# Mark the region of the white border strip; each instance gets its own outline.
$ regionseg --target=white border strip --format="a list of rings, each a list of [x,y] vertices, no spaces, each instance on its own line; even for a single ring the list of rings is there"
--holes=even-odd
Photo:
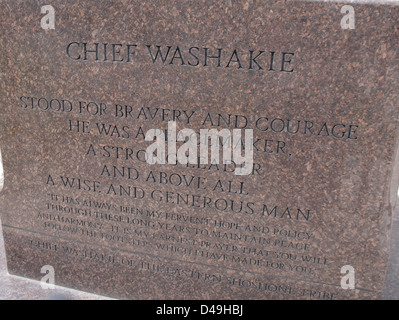
[[[309,2],[329,3],[341,3],[342,5],[347,4],[359,4],[378,5],[399,5],[399,1],[397,0],[327,0],[329,1],[323,0],[297,0],[296,1]],[[290,1],[294,1],[296,0],[289,0]]]

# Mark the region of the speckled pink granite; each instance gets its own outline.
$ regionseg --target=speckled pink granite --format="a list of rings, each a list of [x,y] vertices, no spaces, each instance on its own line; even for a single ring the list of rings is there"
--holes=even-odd
[[[96,295],[63,287],[55,286],[51,289],[43,289],[39,281],[33,281],[30,279],[10,275],[7,271],[6,259],[1,224],[0,225],[0,299],[3,300],[103,300],[108,298]]]
[[[57,17],[54,31],[40,28],[42,2],[0,1],[1,29],[1,98],[0,137],[5,173],[5,185],[0,197],[1,213],[9,273],[35,279],[41,279],[40,269],[44,265],[54,266],[58,285],[118,298],[151,299],[375,299],[381,296],[389,254],[389,238],[398,181],[396,169],[398,144],[398,6],[353,4],[356,14],[356,30],[342,30],[340,3],[287,1],[52,1]],[[240,128],[245,121],[248,129],[254,129],[254,172],[247,176],[239,176],[221,167],[150,165],[144,163],[141,152],[150,144],[143,139],[143,133],[152,128],[165,128],[174,115],[179,128]],[[343,265],[352,265],[356,275],[356,290],[343,290],[340,285]]]

